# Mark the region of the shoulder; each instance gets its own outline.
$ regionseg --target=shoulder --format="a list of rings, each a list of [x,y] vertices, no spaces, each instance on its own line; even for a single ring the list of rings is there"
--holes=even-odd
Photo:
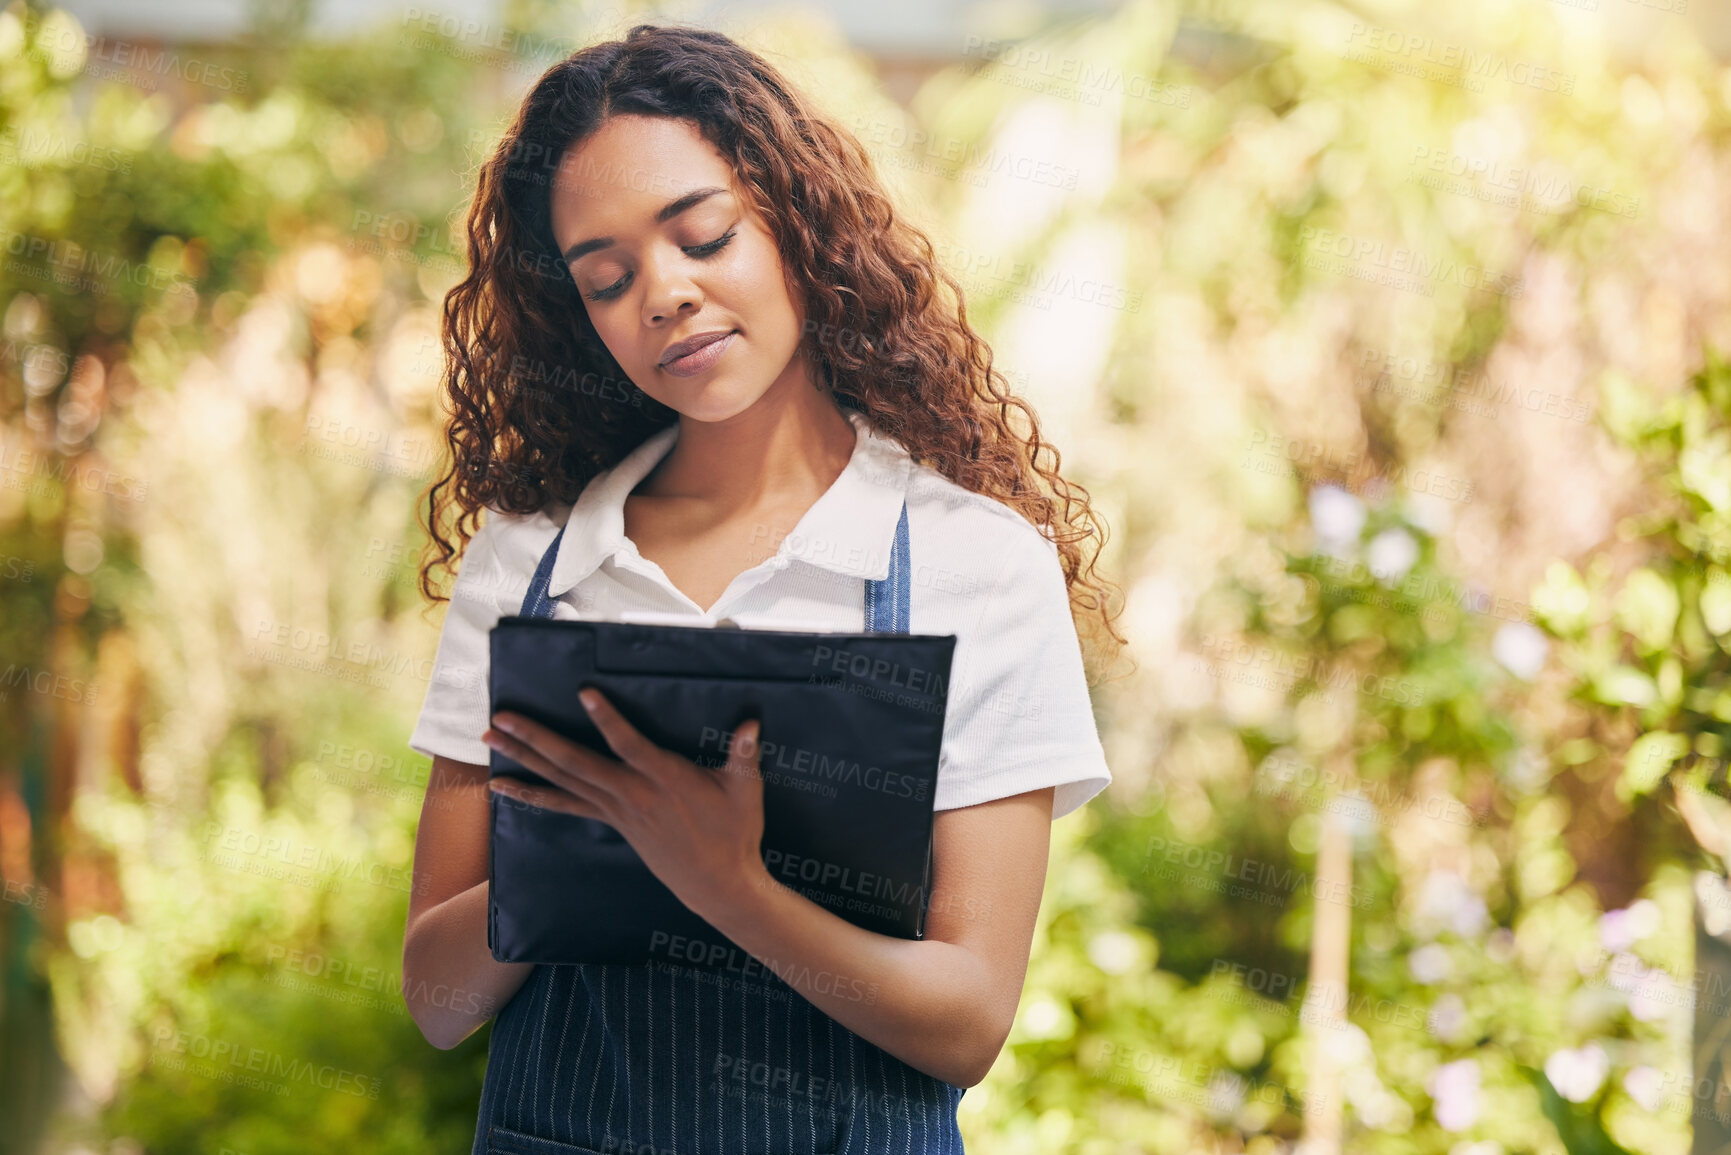
[[[511,560],[524,551],[533,549],[536,557],[565,524],[572,508],[572,503],[553,501],[539,510],[525,514],[507,513],[490,506],[483,507],[479,515],[480,523],[465,552],[484,550],[503,561]]]
[[[481,508],[478,527],[461,552],[457,581],[466,593],[480,587],[506,598],[520,587],[525,589],[543,553],[565,523],[572,507],[569,502],[551,502],[540,510],[525,514],[506,513],[490,506]]]
[[[993,497],[966,489],[927,465],[911,464],[908,477],[907,495],[911,533],[915,519],[919,522],[921,542],[913,544],[914,553],[936,554],[972,573],[981,573],[995,586],[1000,577],[1025,578],[1046,568],[1062,576],[1056,544],[1016,510]]]
[[[902,440],[880,429],[869,417],[856,413],[849,418],[869,436],[863,467],[866,480],[881,479],[881,483],[903,485],[909,514],[910,532],[920,539],[910,543],[917,566],[919,554],[966,560],[968,569],[975,572],[1016,559],[1037,565],[1047,557],[1057,566],[1056,546],[1018,511],[995,498],[961,486],[930,465],[915,460]]]

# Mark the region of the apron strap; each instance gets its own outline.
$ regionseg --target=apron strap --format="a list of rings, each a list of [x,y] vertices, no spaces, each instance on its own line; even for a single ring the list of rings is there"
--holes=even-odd
[[[896,529],[888,575],[882,580],[866,579],[864,598],[866,632],[909,633],[910,578],[908,517],[905,498]]]
[[[565,529],[562,525],[540,560],[523,601],[519,616],[552,618],[552,600],[547,596],[551,573]]]

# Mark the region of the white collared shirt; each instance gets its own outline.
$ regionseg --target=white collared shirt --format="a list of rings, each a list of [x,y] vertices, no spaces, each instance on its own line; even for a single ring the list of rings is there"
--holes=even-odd
[[[775,555],[736,576],[707,613],[684,593],[624,535],[624,500],[672,447],[678,436],[677,422],[650,437],[615,466],[592,479],[572,506],[560,502],[529,516],[511,516],[488,508],[464,552],[444,621],[428,691],[409,745],[421,754],[487,765],[489,631],[501,616],[518,614],[536,566],[562,523],[565,527],[548,586],[555,619],[709,625],[728,618],[743,628],[835,632],[864,631],[863,581],[887,577],[894,532],[905,496],[909,519],[910,633],[956,635],[935,795],[935,810],[964,807],[1054,785],[1054,820],[1081,806],[1111,783],[1093,712],[1057,546],[1007,505],[958,486],[928,466],[916,465],[898,442],[878,434],[860,412],[847,410],[858,440],[845,470],[780,542]],[[762,529],[766,548],[777,529]]]

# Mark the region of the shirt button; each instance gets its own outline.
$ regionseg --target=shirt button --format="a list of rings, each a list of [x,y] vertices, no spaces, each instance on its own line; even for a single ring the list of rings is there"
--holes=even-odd
[[[715,625],[715,628],[726,628],[737,629],[741,628],[737,622],[730,617],[719,620]]]

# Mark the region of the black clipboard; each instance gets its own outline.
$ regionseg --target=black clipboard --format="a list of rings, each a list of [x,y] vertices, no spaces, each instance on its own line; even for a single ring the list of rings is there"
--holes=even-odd
[[[772,877],[858,926],[900,938],[922,939],[929,900],[935,791],[955,636],[880,632],[852,634],[696,627],[505,616],[490,631],[489,713],[518,712],[602,754],[614,756],[576,697],[581,686],[595,686],[647,738],[704,766],[724,765],[734,730],[750,717],[760,719],[765,815],[763,859]],[[685,905],[652,873],[622,835],[603,822],[530,807],[492,792],[488,942],[498,961],[560,964],[666,962],[705,968],[739,968],[743,952]],[[493,749],[490,774],[541,784],[540,776]]]

